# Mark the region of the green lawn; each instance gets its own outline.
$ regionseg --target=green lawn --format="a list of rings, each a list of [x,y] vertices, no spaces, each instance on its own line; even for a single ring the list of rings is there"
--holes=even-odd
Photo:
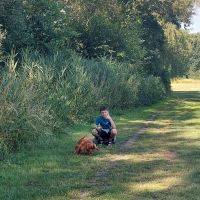
[[[124,199],[129,200],[153,200],[157,199],[176,200],[196,200],[200,199],[200,81],[186,80],[173,82],[173,87],[174,91],[171,97],[164,101],[149,107],[144,107],[130,110],[123,114],[114,116],[119,132],[117,145],[110,147],[101,147],[100,152],[95,152],[93,156],[78,156],[74,154],[74,146],[78,138],[88,134],[91,127],[90,125],[80,126],[72,130],[66,130],[64,134],[50,135],[40,140],[37,144],[33,143],[26,144],[26,148],[15,154],[10,155],[8,159],[0,162],[0,200],[63,200],[70,199],[119,200]],[[137,134],[144,126],[145,121],[151,118],[152,114],[156,115],[155,120],[149,123],[148,128],[143,132],[139,136],[135,142],[130,148],[126,149],[124,143],[132,135]]]

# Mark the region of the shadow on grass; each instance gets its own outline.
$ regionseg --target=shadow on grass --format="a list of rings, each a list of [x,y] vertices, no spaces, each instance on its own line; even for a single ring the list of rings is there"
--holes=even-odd
[[[182,99],[189,101],[199,102],[200,100],[200,91],[175,91],[172,93],[172,97]]]

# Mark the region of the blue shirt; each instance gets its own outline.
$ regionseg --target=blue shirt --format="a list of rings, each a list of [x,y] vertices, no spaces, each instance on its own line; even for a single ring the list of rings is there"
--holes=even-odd
[[[99,116],[96,120],[96,125],[99,125],[99,123],[103,130],[104,129],[112,129],[112,128],[111,124],[109,120],[104,118],[103,116]]]

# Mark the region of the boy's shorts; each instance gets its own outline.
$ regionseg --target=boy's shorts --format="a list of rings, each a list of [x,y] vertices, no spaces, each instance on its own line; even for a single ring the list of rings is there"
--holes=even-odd
[[[98,131],[98,133],[102,139],[109,139],[111,134],[111,130],[113,129],[100,129],[102,130]]]

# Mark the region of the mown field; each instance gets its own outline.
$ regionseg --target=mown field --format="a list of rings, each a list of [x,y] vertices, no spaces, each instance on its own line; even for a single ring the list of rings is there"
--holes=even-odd
[[[92,125],[80,125],[72,129],[66,129],[64,133],[59,133],[56,135],[49,135],[42,138],[37,143],[33,142],[28,143],[20,152],[10,155],[6,160],[0,162],[0,199],[5,200],[53,200],[80,199],[109,200],[132,199],[141,200],[161,199],[172,200],[200,200],[200,127],[199,123],[200,119],[200,81],[195,80],[179,80],[173,82],[172,86],[173,90],[172,95],[166,100],[152,106],[136,108],[115,114],[113,112],[113,117],[116,122],[118,129],[118,140],[117,144],[111,147],[100,147],[100,152],[95,152],[93,156],[78,156],[74,154],[74,146],[77,140],[84,135],[89,135]],[[130,141],[128,148],[126,140]]]

